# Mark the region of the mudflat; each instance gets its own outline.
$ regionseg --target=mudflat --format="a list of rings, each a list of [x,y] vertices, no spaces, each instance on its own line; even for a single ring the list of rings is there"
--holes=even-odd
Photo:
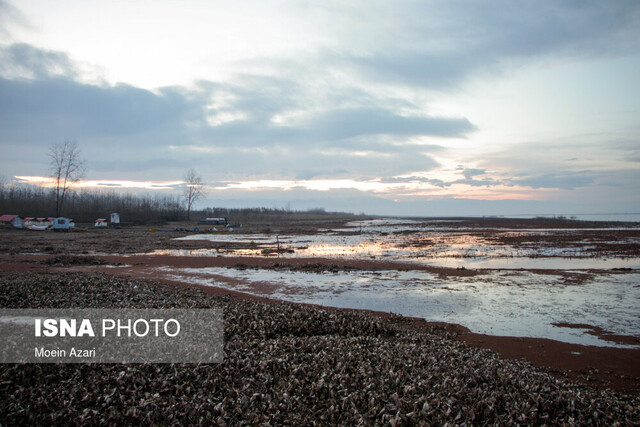
[[[3,289],[3,307],[106,306],[133,306],[151,304],[158,288],[173,306],[183,306],[186,293],[189,304],[222,305],[229,314],[229,324],[225,324],[226,358],[222,368],[202,367],[214,398],[207,402],[195,388],[185,393],[174,419],[192,421],[191,414],[200,412],[219,421],[258,420],[259,414],[272,422],[292,421],[283,414],[282,407],[296,408],[301,420],[320,419],[312,411],[327,406],[327,423],[349,410],[350,420],[371,423],[394,420],[435,422],[458,421],[482,422],[564,420],[639,420],[640,352],[637,335],[613,335],[595,325],[558,324],[560,328],[581,327],[627,347],[587,346],[540,338],[499,336],[475,333],[455,322],[429,322],[410,316],[399,316],[385,311],[337,309],[309,304],[292,304],[272,299],[268,290],[249,292],[226,279],[224,286],[184,281],[169,273],[172,269],[226,268],[230,269],[283,270],[312,274],[337,271],[364,272],[423,271],[443,279],[477,276],[479,270],[411,262],[387,256],[302,256],[310,249],[283,237],[280,248],[272,243],[280,236],[324,235],[335,232],[345,236],[362,234],[361,225],[334,219],[284,226],[255,225],[236,231],[233,239],[198,239],[192,231],[150,232],[151,227],[98,230],[70,233],[0,230],[0,273]],[[545,248],[544,256],[556,257],[564,251],[585,251],[581,258],[631,258],[639,256],[640,232],[633,224],[595,224],[541,220],[474,219],[432,223],[422,232],[401,229],[403,243],[445,251],[446,240],[462,234],[495,247],[528,253]],[[180,389],[188,376],[198,386],[207,388],[186,371],[170,372],[162,367],[62,366],[3,366],[3,397],[14,396],[14,406],[3,409],[4,420],[37,420],[44,403],[29,399],[63,388],[62,377],[85,372],[100,388],[119,383],[117,377],[134,382],[143,377],[166,382]],[[294,380],[301,372],[326,372],[324,378],[312,376],[296,390],[274,388],[271,394],[255,381],[244,384],[242,369],[275,381]],[[57,408],[60,416],[81,412],[94,422],[107,404],[89,393],[89,403]],[[463,380],[451,369],[443,371],[442,361],[461,356],[455,363],[477,376],[476,382]],[[521,396],[535,390],[533,400],[565,395],[568,400],[565,409],[531,402]],[[142,400],[165,407],[170,403],[160,388]],[[259,320],[259,331],[239,331],[248,325],[234,321],[249,314]],[[388,351],[391,355],[384,370],[363,363]],[[154,290],[132,301],[123,289],[135,285]],[[229,394],[218,384],[222,370],[239,387]],[[111,395],[122,409],[140,415],[149,411]],[[274,357],[296,361],[297,370],[282,372]],[[602,404],[602,410],[590,411],[576,402],[587,397]],[[257,365],[242,367],[245,351],[251,351]],[[397,231],[380,230],[378,240],[400,235]],[[59,380],[37,381],[25,389],[26,384],[43,375]],[[79,387],[63,391],[78,400]],[[328,347],[344,348],[349,357],[338,351],[332,355]],[[362,375],[376,377],[368,389]],[[318,346],[326,349],[316,361],[309,355],[318,353]],[[267,327],[262,320],[280,312]],[[254,334],[252,344],[244,343],[245,334]],[[19,415],[18,407],[23,404],[32,409]],[[339,331],[350,323],[351,336]],[[278,329],[278,334],[266,333],[264,327]],[[291,318],[300,319],[301,325],[291,326]],[[356,340],[368,342],[350,349]],[[360,385],[368,391],[363,395],[356,391]],[[332,329],[334,319],[342,326]],[[80,285],[82,293],[73,292]]]

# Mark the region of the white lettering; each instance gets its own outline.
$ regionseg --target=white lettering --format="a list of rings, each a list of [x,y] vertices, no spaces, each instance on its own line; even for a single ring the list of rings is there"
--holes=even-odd
[[[170,319],[165,322],[165,328],[164,326],[165,334],[168,336],[173,337],[177,336],[180,332],[180,323],[175,319]],[[168,324],[171,322],[175,323],[175,326],[176,330],[174,334],[169,333]]]
[[[88,336],[95,337],[95,332],[94,334],[93,328],[89,319],[83,319],[81,323],[80,327],[77,333],[77,336],[81,337],[86,335]]]
[[[42,357],[50,358],[55,357],[66,357],[66,350],[60,349],[46,349],[43,347],[37,348],[37,347],[33,350],[35,350],[35,357],[41,358]]]
[[[157,337],[164,335],[171,337],[175,337],[180,333],[181,327],[179,322],[175,319],[170,319],[166,320],[160,319],[125,319],[102,319],[102,336],[107,336],[107,334],[117,334],[118,337],[123,336],[131,337],[133,334],[138,337],[154,336]]]
[[[121,330],[123,330],[123,329],[127,331],[127,336],[131,336],[131,321],[129,318],[126,325],[122,325],[120,319],[118,319],[118,337],[120,337]]]
[[[86,349],[81,349],[71,348],[69,356],[72,357],[82,358],[95,357],[95,348],[91,349],[92,350]]]
[[[150,328],[149,329],[149,324],[146,320],[142,319],[139,319],[134,322],[134,333],[139,337],[144,337],[148,335]],[[145,329],[144,333],[139,333],[138,330],[137,326],[141,323],[145,325]],[[156,335],[157,337],[157,332]]]
[[[106,331],[115,329],[116,322],[112,319],[103,319],[102,324],[102,336],[106,336]],[[109,326],[106,325],[109,324]]]
[[[67,334],[70,336],[76,336],[76,320],[71,318],[70,322],[68,319],[60,319],[59,328],[60,336],[66,336]]]
[[[44,335],[48,337],[52,337],[57,336],[58,332],[57,321],[54,319],[45,319],[43,323],[44,331],[43,330]]]
[[[159,325],[162,321],[163,323],[163,319],[150,319],[150,322],[155,325],[155,329],[154,327],[155,332],[155,336],[158,336],[159,334]]]
[[[35,319],[35,336],[40,337],[43,335],[47,337],[54,337],[59,336],[63,337],[68,336],[70,337],[95,336],[91,323],[89,319],[82,319],[79,328],[76,319],[50,319]]]

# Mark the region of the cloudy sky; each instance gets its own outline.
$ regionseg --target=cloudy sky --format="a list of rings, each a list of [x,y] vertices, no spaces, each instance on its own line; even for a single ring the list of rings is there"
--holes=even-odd
[[[195,167],[208,185],[208,196],[199,206],[260,206],[302,209],[321,207],[358,213],[412,215],[559,214],[640,212],[640,3],[636,0],[610,2],[582,0],[521,2],[512,0],[354,1],[182,1],[0,0],[0,173],[5,181],[43,183],[48,171],[47,148],[70,138],[79,143],[88,169],[82,187],[120,188],[124,191],[178,191],[187,168]]]

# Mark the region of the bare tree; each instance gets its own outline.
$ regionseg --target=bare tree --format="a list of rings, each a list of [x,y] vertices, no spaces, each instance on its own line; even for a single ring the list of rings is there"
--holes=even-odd
[[[204,196],[206,192],[205,191],[204,184],[202,178],[195,170],[196,169],[190,168],[186,173],[184,179],[185,188],[184,189],[184,195],[187,206],[187,219],[190,220],[190,214],[193,204]]]
[[[51,175],[56,181],[55,196],[56,205],[55,212],[56,217],[61,215],[66,192],[71,186],[79,181],[84,175],[85,170],[84,163],[80,156],[80,150],[76,141],[67,140],[62,143],[55,144],[50,148],[49,152]]]

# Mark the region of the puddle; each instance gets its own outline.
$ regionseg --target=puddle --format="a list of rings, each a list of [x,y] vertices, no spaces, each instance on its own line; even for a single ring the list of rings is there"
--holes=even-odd
[[[543,258],[522,257],[482,258],[440,257],[442,258],[422,259],[416,259],[419,263],[440,267],[458,268],[463,267],[467,269],[520,269],[531,270],[535,269],[570,270],[590,270],[627,269],[640,270],[640,258],[610,258],[606,259],[592,258],[545,257]]]
[[[556,327],[552,324],[575,323],[595,326],[614,334],[640,337],[640,258],[638,254],[639,228],[543,229],[470,228],[460,226],[457,220],[430,220],[379,219],[349,223],[343,228],[326,230],[316,235],[190,235],[177,240],[207,240],[218,248],[156,251],[152,254],[179,256],[274,256],[278,245],[289,252],[279,254],[279,259],[298,258],[371,259],[408,262],[420,265],[478,270],[479,274],[472,277],[453,277],[441,278],[422,271],[364,271],[320,273],[247,269],[243,270],[220,268],[186,269],[166,268],[163,272],[178,280],[226,288],[279,299],[338,307],[376,310],[439,321],[462,324],[475,332],[494,335],[548,338],[577,344],[625,347],[588,333],[589,329]]]
[[[280,258],[327,258],[380,259],[394,261],[408,261],[440,267],[461,267],[477,269],[609,269],[620,268],[640,269],[640,257],[634,252],[631,257],[623,251],[626,245],[639,245],[638,228],[578,229],[501,229],[483,230],[450,226],[457,220],[436,220],[432,221],[392,220],[381,219],[348,223],[344,228],[328,230],[321,234],[313,235],[214,235],[208,234],[190,235],[175,240],[207,241],[218,245],[217,249],[175,250],[162,250],[151,253],[157,255],[188,256],[256,256],[275,255],[278,247],[288,253],[279,253]],[[629,232],[628,236],[621,238],[607,234],[622,231]],[[504,243],[515,239],[515,244]]]
[[[598,270],[621,269],[640,270],[640,258],[634,257],[625,258],[613,257],[609,258],[548,256],[542,257],[514,256],[477,256],[471,255],[447,256],[425,255],[407,248],[394,248],[386,247],[380,243],[366,244],[362,243],[354,246],[342,245],[321,244],[300,248],[294,248],[292,253],[280,253],[278,257],[282,259],[299,258],[360,259],[372,259],[408,262],[426,266],[453,268],[480,269],[594,269]],[[276,247],[267,246],[260,249],[237,249],[229,248],[207,249],[174,249],[156,250],[145,254],[150,255],[185,256],[201,257],[234,256],[267,256],[271,249],[271,256],[276,257]]]
[[[451,277],[443,279],[424,271],[361,271],[313,273],[282,270],[215,268],[194,268],[188,269],[161,267],[162,271],[170,278],[190,283],[220,287],[283,300],[344,308],[366,309],[389,312],[436,321],[462,324],[474,332],[495,335],[546,338],[586,345],[628,347],[598,338],[583,329],[555,327],[553,323],[582,323],[596,326],[615,334],[640,336],[640,323],[637,316],[640,311],[640,273],[580,275],[580,280],[567,280],[567,272],[555,274],[540,274],[524,271],[489,271],[474,277]]]

